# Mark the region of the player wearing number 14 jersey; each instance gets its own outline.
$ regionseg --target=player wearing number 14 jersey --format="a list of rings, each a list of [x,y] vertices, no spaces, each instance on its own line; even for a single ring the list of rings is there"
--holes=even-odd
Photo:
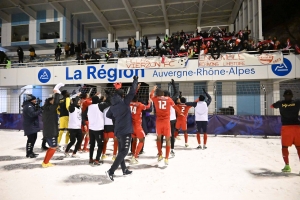
[[[168,159],[170,152],[170,138],[171,134],[170,121],[170,108],[172,107],[174,108],[176,112],[180,112],[179,108],[175,106],[175,104],[173,100],[169,97],[164,97],[164,93],[161,89],[157,89],[157,86],[154,86],[154,87],[150,94],[150,97],[155,107],[156,113],[156,123],[157,143],[157,147],[159,154],[158,161],[160,161],[163,159],[161,146],[162,146],[161,140],[161,136],[164,135],[166,139],[166,149],[165,164],[168,165]],[[153,96],[155,91],[157,96]]]
[[[145,110],[149,109],[151,105],[149,101],[147,106],[139,102],[138,101],[138,96],[136,95],[133,99],[131,103],[130,102],[130,107],[132,116],[133,132],[132,136],[133,140],[132,145],[132,151],[133,155],[131,160],[131,164],[137,164],[138,162],[138,156],[144,144],[145,134],[142,127],[142,111]],[[137,139],[139,139],[139,142],[137,146],[137,143]]]

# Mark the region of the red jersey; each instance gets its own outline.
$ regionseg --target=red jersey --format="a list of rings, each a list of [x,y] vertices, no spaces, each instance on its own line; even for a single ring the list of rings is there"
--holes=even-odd
[[[188,112],[191,107],[192,106],[188,106],[184,104],[178,104],[175,106],[179,108],[178,109],[176,112],[177,116],[177,120],[182,120],[186,121],[187,119]],[[180,115],[182,114],[185,116]]]
[[[92,99],[90,98],[85,98],[87,99],[82,99],[82,103],[81,101],[82,105],[82,112],[86,111],[87,107],[92,104]]]
[[[139,102],[131,102],[130,105],[131,112],[132,116],[132,120],[133,124],[141,124],[142,122],[142,111],[150,108],[150,104],[147,105],[147,106]]]
[[[153,101],[156,111],[156,121],[161,120],[169,120],[170,122],[170,108],[173,107],[177,111],[179,111],[177,107],[175,107],[175,103],[174,102],[170,97],[160,96],[154,96],[154,91],[152,91],[150,95],[151,100]]]

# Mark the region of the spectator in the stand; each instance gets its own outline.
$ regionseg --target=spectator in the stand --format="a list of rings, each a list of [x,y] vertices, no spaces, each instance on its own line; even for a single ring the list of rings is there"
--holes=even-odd
[[[19,63],[23,63],[23,59],[24,55],[23,49],[19,46],[17,50],[18,57],[19,61]]]
[[[157,36],[156,41],[156,49],[159,49],[159,46],[161,42],[161,38],[160,40],[159,36]]]
[[[218,43],[214,43],[212,46],[211,51],[211,55],[214,60],[218,59],[220,56],[220,49],[218,45],[216,44]]]
[[[145,40],[146,49],[148,49],[149,42],[147,37],[146,35]]]
[[[82,51],[83,53],[86,52],[87,46],[85,41],[83,41],[82,44]]]
[[[78,59],[81,52],[80,49],[81,48],[77,45],[75,45],[75,49],[76,59]]]
[[[60,58],[62,51],[59,45],[58,44],[55,50],[55,59],[56,61],[60,61]]]
[[[64,47],[66,57],[68,57],[70,53],[70,45],[71,44],[67,43],[66,44]]]
[[[34,47],[30,46],[29,50],[30,54],[30,61],[34,60],[35,55],[35,51]]]
[[[130,54],[129,52],[129,57],[138,57],[138,52],[137,52],[135,47],[133,46],[131,49]]]
[[[132,41],[130,37],[127,41],[128,49],[128,51],[130,51],[132,46]]]
[[[75,54],[75,46],[73,42],[70,44],[70,54],[71,56]]]
[[[115,51],[118,51],[119,46],[118,41],[117,39],[115,42]]]
[[[132,46],[136,48],[136,39],[134,38],[132,38]]]
[[[144,49],[139,49],[138,52],[139,56],[141,57],[145,56],[145,52]]]
[[[101,54],[100,56],[99,52],[96,52],[96,53],[93,51],[92,51],[90,59],[94,61],[99,61],[101,58]]]

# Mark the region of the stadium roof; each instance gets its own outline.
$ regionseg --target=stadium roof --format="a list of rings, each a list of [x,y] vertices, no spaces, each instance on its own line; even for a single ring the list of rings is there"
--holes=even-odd
[[[87,29],[94,30],[96,29],[114,33],[115,30],[124,29],[132,29],[139,30],[142,28],[152,26],[164,26],[167,28],[171,25],[190,24],[188,25],[202,26],[227,25],[233,23],[237,15],[243,0],[11,0],[0,2],[0,18],[5,19],[10,14],[23,12],[36,19],[36,11],[45,10],[54,8],[59,12],[63,14],[65,13],[68,18],[76,17]]]

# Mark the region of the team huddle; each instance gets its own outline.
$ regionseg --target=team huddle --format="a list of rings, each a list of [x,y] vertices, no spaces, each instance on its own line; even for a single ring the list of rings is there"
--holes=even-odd
[[[143,121],[142,116],[142,112],[150,108],[154,107],[156,118],[157,150],[158,162],[164,161],[165,165],[169,165],[169,156],[175,156],[174,148],[176,139],[180,130],[184,133],[185,147],[188,147],[187,118],[190,108],[194,107],[197,130],[197,140],[198,144],[197,149],[206,149],[207,139],[208,113],[208,107],[211,102],[211,96],[203,89],[205,96],[201,95],[193,102],[186,102],[186,99],[178,92],[173,79],[171,83],[174,93],[172,96],[168,90],[163,90],[155,85],[149,96],[148,104],[144,104],[139,101],[138,93],[140,86],[138,83],[138,77],[134,76],[132,85],[126,95],[122,87],[122,83],[114,83],[115,93],[105,89],[105,95],[96,94],[92,96],[88,93],[83,94],[79,93],[70,97],[70,94],[64,89],[61,93],[59,89],[64,85],[61,83],[55,86],[53,96],[47,99],[43,107],[43,111],[36,111],[32,110],[30,105],[24,108],[31,111],[31,116],[36,116],[42,113],[43,125],[43,136],[49,147],[41,167],[50,167],[54,165],[49,162],[56,151],[61,151],[60,144],[63,133],[66,132],[65,143],[62,148],[66,157],[71,157],[78,158],[77,152],[89,152],[89,164],[96,165],[100,165],[106,157],[107,144],[110,137],[113,139],[113,164],[106,174],[110,180],[114,181],[114,172],[120,165],[124,175],[128,175],[132,173],[126,166],[124,159],[128,154],[130,148],[133,156],[130,160],[130,164],[139,164],[139,155],[143,148],[146,135],[142,125]],[[286,165],[282,172],[290,172],[287,147],[295,144],[300,159],[300,124],[298,118],[298,114],[300,106],[300,102],[292,100],[292,92],[289,90],[284,93],[285,100],[271,105],[275,108],[279,108],[282,116],[282,152]],[[32,137],[28,137],[27,146],[27,157],[34,158],[38,155],[32,152],[36,136]],[[163,157],[162,146],[164,139],[166,143],[164,156]],[[201,145],[200,133],[203,133],[203,145]],[[94,150],[97,142],[97,149],[96,156],[94,159]],[[29,102],[33,103],[35,98],[27,98]],[[74,150],[70,151],[71,147],[75,144]],[[59,113],[59,130],[57,117]],[[290,131],[294,131],[294,135],[290,135]],[[60,100],[60,94],[64,97]]]

